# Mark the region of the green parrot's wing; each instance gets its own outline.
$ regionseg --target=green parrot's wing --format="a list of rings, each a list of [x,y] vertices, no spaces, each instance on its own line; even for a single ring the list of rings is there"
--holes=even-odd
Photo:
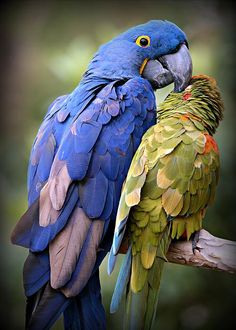
[[[116,224],[113,242],[112,250],[114,254],[117,254],[121,244],[124,235],[126,224],[131,207],[135,206],[140,202],[140,198],[141,190],[146,180],[147,168],[146,164],[147,158],[145,147],[145,143],[147,136],[145,136],[133,159],[128,173],[126,181],[124,182],[121,196],[118,209],[116,220]]]
[[[148,174],[147,158],[149,158],[148,154],[148,147],[152,142],[154,134],[154,127],[151,127],[146,133],[143,137],[142,141],[139,147],[134,156],[125,182],[124,182],[121,196],[118,209],[116,220],[115,232],[114,232],[112,248],[111,248],[108,261],[108,273],[110,274],[114,268],[116,260],[116,257],[119,251],[123,238],[124,238],[127,222],[131,208],[139,204],[141,195],[141,190],[146,180],[147,172]]]

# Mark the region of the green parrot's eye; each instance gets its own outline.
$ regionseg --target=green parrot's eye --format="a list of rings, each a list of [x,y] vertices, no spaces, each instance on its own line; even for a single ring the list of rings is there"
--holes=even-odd
[[[141,35],[143,36],[139,36],[136,40],[136,44],[141,47],[145,48],[149,46],[150,44],[150,38],[149,36]]]

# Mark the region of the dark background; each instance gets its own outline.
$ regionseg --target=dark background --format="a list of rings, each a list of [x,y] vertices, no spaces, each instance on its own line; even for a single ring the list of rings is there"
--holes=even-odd
[[[0,325],[1,329],[23,329],[24,319],[24,298],[21,279],[22,267],[27,251],[11,245],[9,241],[10,232],[27,205],[26,186],[26,173],[29,154],[32,142],[48,106],[56,96],[72,91],[78,83],[88,63],[98,46],[131,26],[145,22],[151,19],[166,19],[174,22],[182,28],[187,34],[194,65],[194,74],[203,73],[215,76],[221,89],[225,105],[225,115],[216,135],[221,154],[221,177],[216,202],[208,212],[204,225],[213,235],[236,241],[235,206],[235,103],[235,31],[234,27],[235,19],[233,1],[164,1],[107,2],[69,1],[45,2],[25,1],[1,3],[1,56],[0,87],[1,97],[0,128],[1,168],[0,178],[1,186],[1,272],[1,320]],[[165,268],[159,300],[158,318],[159,330],[188,330],[235,329],[236,325],[235,318],[236,278],[229,274],[168,264]],[[106,261],[101,270],[103,300],[107,311],[108,329],[121,329],[122,323],[123,305],[118,313],[109,315],[109,305],[117,271],[110,277],[106,274]],[[157,93],[157,99],[161,101],[170,88]],[[54,329],[63,329],[60,321]]]

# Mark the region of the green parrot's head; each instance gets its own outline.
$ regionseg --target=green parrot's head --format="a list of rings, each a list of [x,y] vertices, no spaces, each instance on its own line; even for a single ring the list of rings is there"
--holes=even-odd
[[[220,120],[222,120],[224,107],[220,92],[215,79],[206,75],[197,75],[192,77],[190,81],[188,86],[180,93],[172,92],[168,95],[164,102],[159,106],[158,111],[158,118],[160,118],[183,115],[191,117],[198,121],[200,121],[208,131],[210,134],[214,134],[219,124]]]
[[[224,107],[220,92],[215,79],[206,75],[197,75],[192,77],[190,81],[183,94],[183,98],[190,101],[199,112],[201,118],[206,125],[211,126],[211,132],[214,133],[219,124],[220,120],[222,120],[223,116]]]
[[[107,78],[113,80],[125,80],[136,77],[142,76],[150,81],[154,89],[163,87],[174,82],[176,92],[182,91],[187,86],[192,74],[192,63],[188,48],[186,36],[181,29],[171,22],[158,20],[153,20],[149,22],[132,28],[118,36],[106,44],[101,46],[91,62],[85,75]]]

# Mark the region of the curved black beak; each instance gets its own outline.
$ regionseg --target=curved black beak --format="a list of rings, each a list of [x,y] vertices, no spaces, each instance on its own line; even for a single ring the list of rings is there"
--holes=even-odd
[[[155,60],[149,60],[146,65],[143,71],[142,76],[150,81],[154,89],[162,88],[174,82],[174,91],[179,92],[183,91],[187,86],[191,78],[192,74],[192,60],[188,49],[186,45],[182,44],[177,52],[170,54],[162,56]]]

